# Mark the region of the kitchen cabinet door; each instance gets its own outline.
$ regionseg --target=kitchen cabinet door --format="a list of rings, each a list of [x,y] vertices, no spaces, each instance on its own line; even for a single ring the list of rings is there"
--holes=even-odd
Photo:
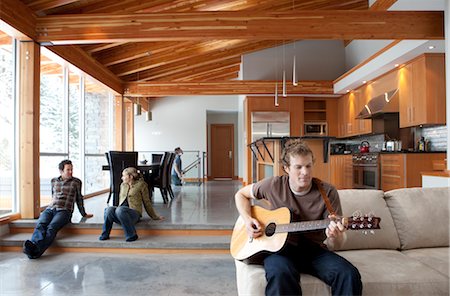
[[[338,189],[348,189],[352,188],[352,182],[353,178],[352,173],[352,155],[334,155],[330,156],[330,182]]]

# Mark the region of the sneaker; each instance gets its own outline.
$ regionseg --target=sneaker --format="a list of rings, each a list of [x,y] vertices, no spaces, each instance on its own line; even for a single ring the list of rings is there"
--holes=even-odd
[[[131,237],[126,239],[127,243],[128,242],[136,241],[138,239],[138,235],[136,233],[135,235]]]
[[[99,240],[104,241],[104,240],[108,240],[111,238],[108,236],[101,235],[99,238]]]

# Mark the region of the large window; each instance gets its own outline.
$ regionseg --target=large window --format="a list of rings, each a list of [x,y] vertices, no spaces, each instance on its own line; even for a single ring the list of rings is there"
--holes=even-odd
[[[17,207],[15,203],[15,159],[15,141],[16,137],[15,128],[15,116],[16,112],[14,96],[15,58],[15,48],[13,39],[0,30],[0,121],[0,216],[17,211]]]
[[[105,154],[111,147],[113,131],[111,123],[114,103],[111,91],[99,83],[87,77],[75,68],[68,66],[45,48],[41,50],[41,108],[40,112],[41,154],[40,164],[41,190],[41,206],[47,205],[51,197],[50,179],[59,175],[57,164],[63,159],[71,159],[74,165],[74,176],[80,178],[83,182],[83,194],[89,194],[107,188],[109,184],[108,174],[102,172],[101,167],[105,162]]]

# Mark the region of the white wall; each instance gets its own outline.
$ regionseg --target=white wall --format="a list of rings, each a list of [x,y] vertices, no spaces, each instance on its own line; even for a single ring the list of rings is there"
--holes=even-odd
[[[206,152],[207,146],[207,111],[215,111],[238,112],[239,108],[238,103],[238,96],[185,96],[181,97],[167,97],[155,100],[151,105],[152,117],[152,121],[146,122],[144,113],[140,116],[135,116],[135,141],[134,146],[136,151],[169,151],[179,146],[184,150],[198,150],[202,152]],[[238,133],[241,133],[243,129],[238,129]],[[238,138],[242,138],[240,134],[237,134]],[[239,167],[243,165],[240,161]]]
[[[334,80],[345,72],[345,52],[343,42],[338,40],[305,40],[292,43],[244,55],[242,59],[243,80],[282,80],[283,65],[286,72],[288,82],[292,79],[293,57],[295,51],[296,57],[297,76],[299,80]]]
[[[346,70],[349,70],[367,59],[392,42],[392,40],[354,40],[346,46],[345,51],[345,64]]]

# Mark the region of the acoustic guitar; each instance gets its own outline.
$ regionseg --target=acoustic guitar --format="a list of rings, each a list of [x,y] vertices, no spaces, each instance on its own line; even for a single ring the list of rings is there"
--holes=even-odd
[[[284,246],[289,232],[298,232],[324,229],[328,227],[331,219],[297,222],[290,223],[291,215],[289,208],[284,207],[273,210],[268,210],[258,206],[252,206],[252,216],[259,221],[263,228],[263,235],[257,238],[249,238],[243,219],[239,217],[236,222],[233,231],[231,239],[230,248],[231,255],[238,260],[244,260],[249,258],[262,252],[277,252]],[[342,218],[341,222],[348,230],[367,230],[380,229],[380,218],[367,215],[356,215],[352,217]]]

